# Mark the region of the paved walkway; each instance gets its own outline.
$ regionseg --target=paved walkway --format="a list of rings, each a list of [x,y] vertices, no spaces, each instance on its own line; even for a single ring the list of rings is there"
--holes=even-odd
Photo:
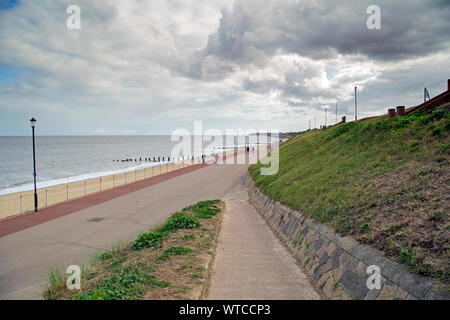
[[[148,185],[135,185],[136,189],[122,194],[110,194],[110,199],[102,198],[97,202],[92,199],[91,206],[79,208],[64,215],[54,217],[0,237],[0,299],[42,299],[42,286],[47,282],[47,272],[50,267],[58,266],[64,269],[71,264],[81,265],[88,262],[90,253],[109,250],[115,243],[132,241],[139,234],[163,222],[172,213],[188,205],[204,200],[223,199],[227,202],[227,206],[217,254],[213,268],[213,276],[209,298],[218,299],[314,299],[319,297],[309,284],[305,276],[295,264],[294,260],[248,203],[244,177],[247,172],[247,165],[216,165],[207,166]]]
[[[88,262],[90,253],[108,250],[117,242],[128,242],[134,240],[139,233],[146,231],[166,220],[170,214],[198,201],[223,198],[247,171],[247,165],[216,165],[201,168],[139,190],[109,200],[5,236],[0,238],[0,299],[42,299],[41,288],[46,283],[48,267],[58,266],[64,269],[71,264],[81,265]]]
[[[40,209],[38,213],[27,213],[22,215],[9,218],[0,221],[0,238],[7,235],[32,227],[81,210],[129,193],[148,187],[173,178],[180,175],[199,169],[206,165],[197,164],[195,165],[183,168],[146,179],[90,195],[85,197],[55,205],[47,208]]]
[[[242,299],[278,300],[287,299],[293,300],[314,299],[320,298],[314,289],[308,281],[307,277],[296,264],[294,259],[291,255],[275,236],[255,210],[248,202],[248,196],[243,176],[236,185],[232,192],[228,193],[224,199],[227,205],[222,226],[216,255],[212,271],[212,278],[207,299],[217,299],[221,300]]]

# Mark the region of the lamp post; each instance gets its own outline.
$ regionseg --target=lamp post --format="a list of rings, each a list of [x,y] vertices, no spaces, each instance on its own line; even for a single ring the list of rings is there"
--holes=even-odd
[[[38,200],[37,196],[36,179],[36,168],[35,149],[35,135],[36,119],[34,118],[33,117],[30,121],[31,126],[32,130],[33,146],[33,158],[34,174],[33,172],[34,180],[34,208],[35,206],[34,212],[38,212]]]

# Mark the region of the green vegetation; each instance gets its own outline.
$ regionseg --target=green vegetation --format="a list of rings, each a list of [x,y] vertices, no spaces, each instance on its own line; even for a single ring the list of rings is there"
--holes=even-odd
[[[352,236],[359,241],[382,250],[388,255],[409,266],[412,271],[449,283],[449,250],[448,231],[450,227],[448,213],[450,205],[446,199],[448,193],[450,144],[449,138],[450,120],[449,105],[428,110],[419,110],[405,117],[384,118],[380,117],[339,125],[323,130],[315,130],[302,133],[288,141],[280,147],[280,167],[278,173],[272,176],[260,176],[261,163],[251,166],[249,170],[258,188],[268,196],[331,226],[339,233]]]
[[[146,273],[140,270],[139,266],[134,266],[132,267],[125,267],[124,269],[120,269],[112,276],[105,279],[104,281],[83,293],[75,296],[75,300],[123,300],[140,299],[145,291],[145,284],[154,287],[168,287],[170,283],[163,281],[157,280],[155,276]]]
[[[173,214],[171,218],[168,219],[166,223],[163,227],[163,231],[172,232],[179,229],[190,229],[195,228],[200,226],[200,223],[196,217],[192,216],[189,215],[183,212],[178,212],[174,214]]]
[[[194,252],[193,251],[192,249],[183,247],[171,247],[167,249],[157,258],[160,260],[166,260],[170,258],[170,256],[184,255],[190,253]]]
[[[224,208],[224,202],[217,200],[201,202],[183,209],[182,212],[174,213],[164,224],[138,236],[136,240],[129,244],[123,244],[103,253],[92,255],[90,267],[83,267],[80,290],[68,290],[66,284],[66,275],[57,268],[51,268],[48,273],[49,282],[44,292],[44,297],[48,299],[105,300],[126,300],[135,299],[169,297],[182,299],[191,298],[190,291],[196,286],[203,286],[205,276],[203,275],[204,267],[200,266],[194,269],[194,265],[202,264],[204,255],[212,255],[210,248],[214,239],[217,235],[218,226],[220,219],[215,216]],[[202,229],[208,232],[207,236],[202,237],[203,233]],[[199,219],[204,219],[201,224]]]
[[[133,242],[133,249],[137,250],[141,250],[147,248],[160,248],[164,239],[167,235],[169,233],[165,232],[151,231],[150,232],[139,235],[137,239]]]
[[[202,219],[208,219],[214,216],[222,210],[217,206],[220,202],[220,200],[210,200],[208,201],[203,201],[191,206],[187,207],[182,210],[184,212],[189,211],[193,213],[197,218]]]
[[[132,245],[135,250],[141,250],[147,248],[160,248],[163,241],[169,233],[174,232],[180,229],[190,229],[200,227],[200,223],[197,217],[191,215],[186,212],[177,212],[170,217],[164,225],[156,229],[156,230],[141,234]]]

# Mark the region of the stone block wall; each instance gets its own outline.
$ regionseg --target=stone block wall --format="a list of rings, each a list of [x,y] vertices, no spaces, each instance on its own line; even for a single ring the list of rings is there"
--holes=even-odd
[[[406,267],[387,258],[380,252],[361,244],[348,237],[341,237],[327,226],[316,222],[300,213],[272,200],[261,193],[255,186],[251,176],[246,176],[250,201],[281,241],[287,246],[303,269],[310,277],[316,288],[326,299],[356,299],[375,300],[406,299],[410,300],[421,299],[449,299],[450,296],[439,288],[439,284],[427,278],[409,272]],[[381,289],[368,290],[367,281],[372,273],[368,273],[367,267],[374,265],[380,268]]]

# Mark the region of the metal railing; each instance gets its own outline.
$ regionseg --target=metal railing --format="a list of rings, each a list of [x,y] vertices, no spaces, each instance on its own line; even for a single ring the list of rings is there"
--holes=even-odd
[[[94,178],[52,186],[37,189],[38,201],[38,208],[41,209],[72,200],[82,198],[97,193],[146,179],[193,165],[199,161],[199,158],[192,159],[173,162],[167,162],[162,164],[140,169]],[[34,211],[34,190],[19,192],[4,195],[0,195],[0,219],[2,219],[29,212]]]

